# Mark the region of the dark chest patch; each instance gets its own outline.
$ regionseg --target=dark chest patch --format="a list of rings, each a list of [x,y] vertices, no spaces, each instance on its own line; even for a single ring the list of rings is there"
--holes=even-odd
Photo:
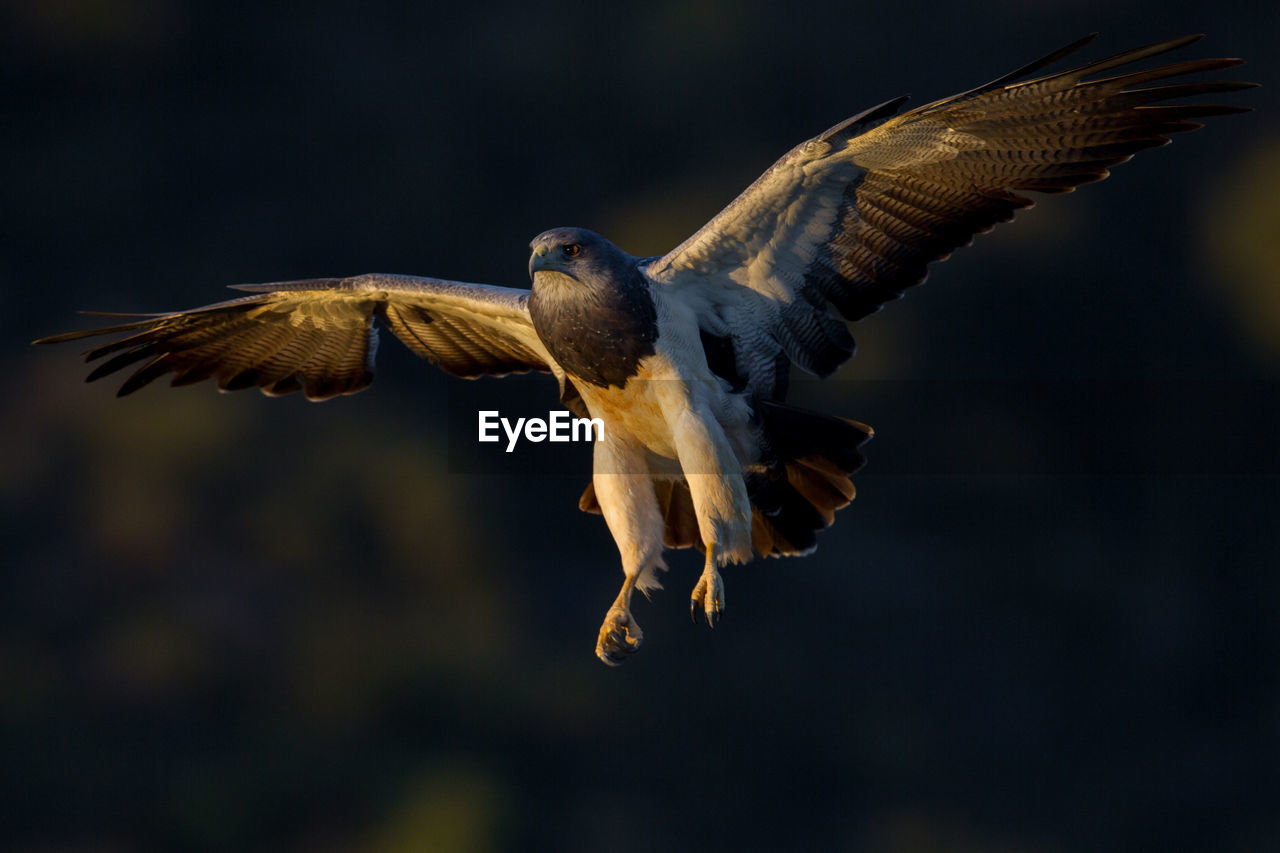
[[[622,386],[636,374],[641,359],[653,354],[658,333],[655,307],[646,282],[637,270],[623,280],[588,281],[562,280],[551,286],[535,286],[528,305],[535,329],[552,356],[573,378],[599,387]]]

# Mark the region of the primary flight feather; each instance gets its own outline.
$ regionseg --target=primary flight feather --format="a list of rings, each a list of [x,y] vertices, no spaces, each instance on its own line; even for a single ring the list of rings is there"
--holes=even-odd
[[[715,625],[725,608],[721,566],[753,557],[805,554],[855,492],[850,477],[864,462],[858,447],[872,431],[858,422],[795,409],[784,403],[791,365],[825,377],[851,356],[855,345],[847,327],[923,280],[928,266],[1033,202],[1021,192],[1061,193],[1107,176],[1111,167],[1200,124],[1196,119],[1247,111],[1233,106],[1163,102],[1248,88],[1255,84],[1229,81],[1160,82],[1241,65],[1238,59],[1193,60],[1135,70],[1125,66],[1189,45],[1199,35],[1164,41],[1065,71],[1034,75],[1092,40],[1092,35],[976,89],[899,114],[902,97],[858,114],[791,150],[698,232],[663,257],[637,259],[585,228],[553,228],[531,242],[530,290],[384,274],[240,286],[251,295],[180,313],[123,316],[128,322],[41,339],[46,344],[120,332],[124,336],[87,351],[87,361],[105,358],[88,379],[133,367],[119,393],[123,396],[167,374],[177,386],[212,378],[223,391],[255,387],[272,396],[300,390],[313,401],[358,392],[371,382],[380,326],[451,374],[466,377],[540,371],[555,375],[566,407],[606,424],[580,508],[602,514],[621,553],[624,583],[597,636],[596,654],[613,665],[640,648],[643,635],[631,611],[632,592],[656,590],[665,548],[698,547],[706,563],[691,596],[691,611]]]

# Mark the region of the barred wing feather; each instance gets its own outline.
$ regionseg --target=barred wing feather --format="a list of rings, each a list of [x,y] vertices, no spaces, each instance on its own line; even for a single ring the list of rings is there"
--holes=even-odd
[[[648,264],[647,275],[678,293],[696,310],[704,336],[731,342],[736,373],[756,396],[781,398],[790,363],[821,376],[828,375],[853,354],[854,344],[844,321],[862,319],[925,278],[928,266],[1033,202],[1018,191],[1061,193],[1108,176],[1109,169],[1142,149],[1167,143],[1170,135],[1202,126],[1196,119],[1248,111],[1235,106],[1159,102],[1251,87],[1251,83],[1216,80],[1147,85],[1165,79],[1220,70],[1242,64],[1238,59],[1193,60],[1101,77],[1105,72],[1183,47],[1201,38],[1190,36],[1157,43],[1075,68],[1038,77],[1032,75],[1091,41],[1092,35],[976,89],[897,115],[903,97],[859,114],[793,149],[716,217],[676,249]]]
[[[445,372],[464,377],[543,371],[555,372],[563,385],[564,378],[534,331],[526,307],[528,291],[400,275],[369,274],[355,277],[236,286],[255,294],[187,311],[153,315],[122,315],[136,319],[108,327],[72,332],[41,339],[38,343],[53,343],[115,333],[129,334],[86,351],[87,362],[111,356],[88,375],[89,382],[140,363],[119,389],[122,397],[169,373],[175,386],[213,379],[222,391],[258,387],[269,396],[301,391],[312,401],[362,391],[373,379],[379,321],[414,352],[436,362]]]

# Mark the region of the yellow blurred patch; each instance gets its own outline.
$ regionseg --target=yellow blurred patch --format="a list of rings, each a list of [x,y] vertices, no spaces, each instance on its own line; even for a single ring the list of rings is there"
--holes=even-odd
[[[1228,299],[1230,308],[1260,358],[1273,365],[1280,360],[1280,139],[1272,136],[1258,143],[1250,153],[1238,160],[1206,207],[1206,215],[1200,228],[1207,279],[1212,282],[1212,289]]]
[[[467,762],[444,762],[410,787],[366,849],[373,853],[405,853],[428,850],[437,853],[476,853],[500,849],[500,831],[504,797],[493,775]]]

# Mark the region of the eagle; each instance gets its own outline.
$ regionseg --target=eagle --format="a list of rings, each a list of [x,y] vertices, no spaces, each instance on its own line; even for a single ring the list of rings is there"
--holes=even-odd
[[[659,590],[665,550],[694,547],[705,553],[705,565],[690,595],[691,615],[715,626],[726,608],[722,568],[754,558],[805,555],[856,493],[851,477],[865,462],[860,447],[873,433],[862,423],[794,407],[785,403],[791,367],[826,378],[855,353],[849,327],[924,280],[929,266],[1034,202],[1022,192],[1063,193],[1107,177],[1110,168],[1201,124],[1197,119],[1246,112],[1246,108],[1178,100],[1245,89],[1255,83],[1183,78],[1243,64],[1234,58],[1195,59],[1143,68],[1133,64],[1188,46],[1201,36],[1178,37],[1053,73],[1039,73],[1089,43],[1094,33],[977,88],[902,113],[903,96],[865,110],[794,147],[697,232],[663,256],[638,258],[584,228],[554,228],[530,242],[529,290],[388,273],[233,286],[249,295],[175,313],[114,315],[127,322],[43,338],[43,344],[122,334],[85,352],[87,362],[103,359],[87,382],[130,367],[121,397],[171,373],[174,387],[212,379],[223,392],[255,387],[271,397],[300,391],[311,401],[355,393],[371,384],[380,328],[451,375],[468,378],[544,371],[557,379],[561,403],[575,414],[604,423],[580,509],[602,515],[620,553],[624,581],[597,634],[596,656],[615,666],[642,647],[643,634],[632,610],[633,593]]]

